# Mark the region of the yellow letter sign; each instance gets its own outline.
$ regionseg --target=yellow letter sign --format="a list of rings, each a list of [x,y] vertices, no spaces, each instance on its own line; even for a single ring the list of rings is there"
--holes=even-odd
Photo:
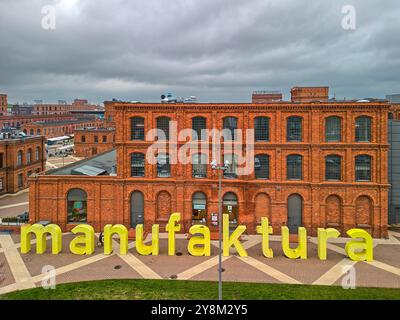
[[[52,240],[52,254],[58,254],[62,249],[62,232],[59,226],[54,224],[50,224],[44,227],[43,225],[39,224],[31,225],[25,225],[21,227],[21,253],[25,254],[31,251],[31,235],[33,232],[36,236],[36,254],[43,254],[46,250],[46,234],[50,233]]]
[[[80,255],[90,255],[94,253],[95,247],[95,243],[94,239],[95,235],[94,229],[91,225],[82,224],[73,228],[71,231],[73,234],[82,233],[85,235],[80,235],[74,238],[70,243],[70,250],[73,254]]]
[[[264,256],[268,258],[273,258],[273,251],[269,246],[269,234],[272,234],[273,232],[272,226],[269,226],[269,222],[268,218],[263,217],[262,219],[261,217],[261,226],[257,226],[256,230],[257,232],[258,233],[262,235],[262,251]]]
[[[168,232],[168,255],[173,256],[175,255],[175,232],[179,232],[181,228],[181,224],[176,224],[180,219],[180,213],[173,213],[170,217],[168,223],[166,227],[166,231]]]
[[[209,256],[211,255],[211,251],[210,232],[209,228],[203,225],[195,225],[190,228],[189,233],[193,235],[196,234],[202,234],[202,237],[196,236],[192,236],[189,241],[188,248],[189,253],[193,256]]]
[[[326,260],[327,258],[327,242],[329,238],[336,238],[340,236],[340,232],[337,230],[333,228],[323,229],[325,228],[318,228],[318,256],[320,260]]]
[[[230,236],[229,233],[229,215],[227,214],[223,214],[223,256],[227,257],[230,253],[230,248],[232,245],[234,246],[241,257],[247,257],[248,255],[246,251],[243,247],[239,240],[240,236],[246,231],[246,226],[241,225],[240,224]]]
[[[146,245],[144,244],[143,233],[143,224],[138,224],[135,229],[136,233],[136,248],[137,252],[141,255],[148,255],[152,254],[153,256],[157,256],[159,252],[159,225],[157,224],[153,225],[152,228],[152,244],[150,245]]]
[[[289,231],[288,227],[284,226],[282,228],[281,226],[282,240],[282,248],[285,255],[287,257],[291,259],[295,259],[299,258],[303,259],[307,259],[307,233],[305,228],[303,227],[299,227],[298,230],[298,247],[295,249],[290,248],[289,237]]]
[[[109,224],[104,227],[104,254],[107,255],[111,254],[113,251],[113,243],[112,238],[113,234],[118,234],[120,239],[120,254],[122,255],[126,255],[128,251],[128,232],[127,228],[123,225],[119,224],[113,226]]]
[[[370,234],[364,230],[360,229],[352,229],[346,232],[352,238],[361,238],[364,240],[352,240],[346,243],[345,250],[350,259],[354,261],[373,261],[373,242],[372,238]]]

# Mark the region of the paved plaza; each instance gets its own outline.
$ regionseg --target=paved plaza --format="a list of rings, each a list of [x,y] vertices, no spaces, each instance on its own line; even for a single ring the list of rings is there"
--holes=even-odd
[[[186,235],[177,235],[176,246],[176,257],[167,256],[167,234],[160,234],[160,256],[142,256],[137,254],[134,241],[129,242],[129,254],[119,255],[118,239],[114,239],[114,253],[110,255],[103,255],[103,247],[97,246],[94,254],[90,256],[73,255],[69,250],[69,242],[76,236],[66,232],[63,236],[63,251],[58,255],[51,255],[51,241],[48,237],[47,253],[40,255],[35,254],[35,240],[32,240],[32,253],[21,255],[19,234],[0,234],[0,294],[18,290],[40,286],[43,279],[42,268],[49,265],[55,267],[57,284],[80,281],[107,279],[169,279],[169,281],[189,280],[201,280],[218,281],[217,269],[218,265],[218,241],[212,241],[212,257],[193,257],[188,254]],[[374,262],[354,262],[346,258],[344,247],[348,239],[342,238],[332,240],[328,245],[328,259],[324,261],[318,260],[316,238],[308,237],[308,260],[291,260],[285,257],[281,248],[280,236],[271,236],[271,246],[274,251],[274,259],[263,258],[261,247],[261,235],[243,236],[243,244],[250,257],[239,257],[233,250],[231,257],[223,257],[223,280],[245,282],[332,285],[341,285],[343,277],[347,275],[347,266],[354,266],[356,281],[356,286],[400,288],[400,232],[390,231],[390,239],[374,239]],[[151,241],[151,235],[147,235],[146,241]]]

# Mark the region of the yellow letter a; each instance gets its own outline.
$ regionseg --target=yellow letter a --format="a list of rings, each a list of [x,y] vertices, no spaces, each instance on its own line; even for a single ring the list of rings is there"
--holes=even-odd
[[[360,241],[358,240],[352,240],[347,243],[345,247],[345,250],[350,259],[354,261],[373,261],[373,243],[372,238],[370,234],[364,230],[360,229],[352,229],[346,232],[352,238],[360,238],[364,239]]]
[[[211,256],[210,232],[209,228],[205,226],[201,225],[195,225],[190,228],[189,233],[193,235],[196,234],[200,234],[204,235],[202,237],[196,236],[192,236],[189,241],[188,248],[189,253],[193,256]]]
[[[82,224],[73,228],[71,231],[74,234],[80,233],[84,233],[84,235],[80,235],[74,238],[70,243],[70,250],[73,254],[80,255],[85,255],[83,254],[89,255],[93,254],[94,250],[94,230],[92,226],[84,224]]]

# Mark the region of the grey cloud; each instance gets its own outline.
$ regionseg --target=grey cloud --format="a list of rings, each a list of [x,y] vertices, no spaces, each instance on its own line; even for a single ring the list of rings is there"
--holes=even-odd
[[[0,0],[0,92],[8,93],[11,101],[31,101],[38,98],[48,101],[85,97],[96,103],[113,98],[147,101],[158,101],[160,94],[168,90],[182,96],[197,95],[201,101],[222,101],[245,102],[250,100],[251,92],[256,89],[281,89],[287,98],[290,87],[296,85],[329,85],[337,97],[382,97],[386,94],[399,92],[400,46],[396,40],[400,30],[399,15],[400,3],[396,0],[379,1],[369,0],[333,0],[327,1],[307,0],[178,0],[172,1],[152,0]],[[342,5],[355,5],[357,16],[357,28],[354,32],[341,29]],[[56,5],[57,30],[47,32],[41,28],[42,6]]]

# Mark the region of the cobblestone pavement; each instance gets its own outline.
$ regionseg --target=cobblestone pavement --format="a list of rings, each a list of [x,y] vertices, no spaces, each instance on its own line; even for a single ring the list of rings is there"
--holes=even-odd
[[[18,290],[40,286],[43,280],[42,267],[50,265],[56,269],[56,284],[80,281],[106,279],[154,279],[201,280],[218,281],[218,252],[218,242],[212,241],[212,257],[193,257],[188,254],[186,235],[177,235],[176,246],[176,257],[167,256],[167,234],[160,234],[160,256],[141,256],[137,254],[134,241],[129,243],[129,253],[124,256],[118,254],[118,241],[114,240],[114,253],[110,255],[103,255],[103,248],[97,246],[94,254],[90,256],[79,256],[69,253],[69,243],[75,236],[67,232],[63,237],[63,251],[58,255],[51,255],[51,242],[48,237],[47,253],[40,255],[35,254],[35,245],[32,245],[32,252],[28,254],[20,254],[19,234],[0,234],[0,294]],[[385,287],[400,288],[400,232],[390,231],[389,239],[374,239],[374,262],[353,262],[346,258],[344,247],[348,239],[342,238],[332,240],[328,245],[328,259],[324,261],[318,260],[316,238],[308,237],[308,260],[291,260],[284,257],[281,247],[280,236],[271,236],[271,246],[274,251],[274,258],[268,259],[262,256],[260,236],[244,236],[242,242],[250,257],[239,257],[233,250],[231,257],[223,257],[223,281],[328,285],[341,285],[344,277],[348,277],[348,267],[352,266],[356,286],[371,287]],[[151,241],[150,234],[145,241]]]

